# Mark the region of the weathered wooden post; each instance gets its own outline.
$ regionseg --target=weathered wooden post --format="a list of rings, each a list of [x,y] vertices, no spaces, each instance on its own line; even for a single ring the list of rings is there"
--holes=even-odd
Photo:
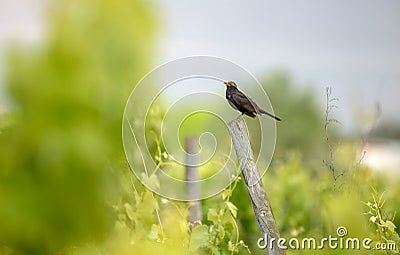
[[[259,228],[265,243],[267,251],[269,255],[279,255],[286,254],[285,251],[278,247],[279,234],[271,207],[264,189],[261,178],[254,160],[247,128],[246,124],[242,116],[240,116],[228,123],[228,127],[238,159],[241,164],[241,171],[245,181],[248,193],[250,197],[257,222],[258,222]]]
[[[199,181],[198,164],[198,154],[197,156],[198,148],[198,137],[193,136],[191,137],[186,137],[185,141],[186,151],[186,169],[185,174],[186,178],[186,189],[187,199],[190,203],[188,215],[188,219],[187,220],[193,224],[193,226],[197,225],[196,222],[201,222],[201,205],[200,201],[193,201],[193,199],[198,199],[200,196],[200,187],[198,181]]]

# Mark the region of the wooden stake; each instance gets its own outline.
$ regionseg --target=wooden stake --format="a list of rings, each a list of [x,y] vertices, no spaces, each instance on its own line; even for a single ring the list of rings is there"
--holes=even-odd
[[[259,228],[265,243],[269,255],[282,255],[287,253],[278,247],[279,234],[270,204],[263,186],[261,178],[254,160],[249,138],[247,127],[242,115],[228,123],[228,127],[238,159],[241,164],[241,171],[245,181],[248,193],[250,197],[257,222],[258,222]]]

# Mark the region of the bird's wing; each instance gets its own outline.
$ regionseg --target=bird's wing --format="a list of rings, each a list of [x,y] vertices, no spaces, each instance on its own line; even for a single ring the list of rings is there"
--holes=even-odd
[[[232,101],[234,101],[236,106],[240,109],[237,109],[243,112],[255,112],[255,108],[256,106],[253,100],[252,100],[239,91],[235,92],[237,93],[232,93]]]

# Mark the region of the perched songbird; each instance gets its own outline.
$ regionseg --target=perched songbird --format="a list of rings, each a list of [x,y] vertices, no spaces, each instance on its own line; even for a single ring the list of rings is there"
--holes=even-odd
[[[236,84],[232,81],[228,81],[230,82],[225,82],[223,83],[227,86],[226,93],[226,98],[231,106],[235,109],[240,111],[242,115],[244,114],[249,116],[253,118],[256,117],[256,114],[264,114],[269,116],[277,120],[278,121],[282,120],[281,119],[275,116],[260,108],[252,99],[248,97],[238,89]]]

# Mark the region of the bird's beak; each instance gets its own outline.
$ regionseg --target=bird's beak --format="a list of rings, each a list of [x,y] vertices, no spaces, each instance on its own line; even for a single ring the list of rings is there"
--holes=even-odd
[[[230,82],[224,82],[225,85],[229,87],[230,86],[232,86],[228,83]]]

